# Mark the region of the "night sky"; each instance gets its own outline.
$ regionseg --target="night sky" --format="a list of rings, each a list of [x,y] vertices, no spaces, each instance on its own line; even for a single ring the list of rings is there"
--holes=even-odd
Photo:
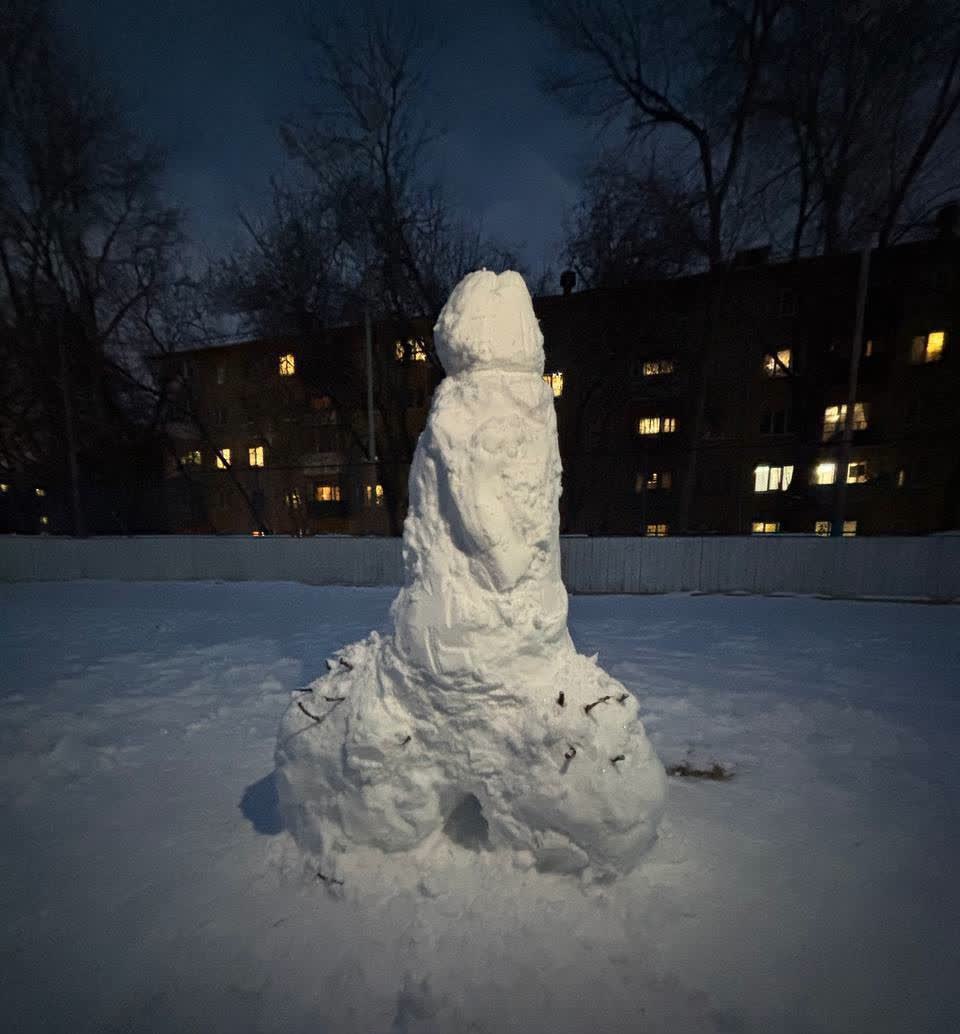
[[[62,25],[81,49],[93,53],[108,77],[117,85],[140,130],[169,154],[169,190],[189,211],[189,227],[201,255],[217,255],[241,237],[235,215],[238,208],[255,215],[267,198],[269,176],[284,167],[276,127],[281,118],[297,114],[317,94],[309,73],[314,53],[303,31],[304,0],[61,0]],[[576,195],[579,172],[598,146],[590,129],[571,119],[539,91],[537,73],[550,41],[519,0],[485,0],[471,5],[444,0],[411,0],[410,5],[436,28],[441,45],[429,71],[428,116],[448,131],[436,151],[437,167],[452,196],[466,213],[481,219],[486,232],[515,246],[534,275],[547,263],[559,270],[558,246],[563,215]],[[323,3],[314,3],[316,12],[328,9]]]

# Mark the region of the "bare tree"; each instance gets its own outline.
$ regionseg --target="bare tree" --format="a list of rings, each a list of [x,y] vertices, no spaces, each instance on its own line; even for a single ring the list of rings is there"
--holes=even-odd
[[[42,472],[51,484],[72,484],[73,531],[85,531],[80,481],[98,487],[108,520],[121,529],[126,522],[115,491],[125,479],[123,456],[135,463],[146,443],[136,408],[129,406],[128,386],[118,372],[143,346],[141,316],[154,297],[175,277],[175,257],[181,241],[179,212],[163,202],[158,186],[163,164],[159,155],[135,141],[107,88],[64,56],[44,0],[5,0],[1,21],[20,34],[3,42],[13,59],[6,65],[0,117],[0,307],[3,379],[14,384],[17,404],[4,423],[1,447],[6,464]]]

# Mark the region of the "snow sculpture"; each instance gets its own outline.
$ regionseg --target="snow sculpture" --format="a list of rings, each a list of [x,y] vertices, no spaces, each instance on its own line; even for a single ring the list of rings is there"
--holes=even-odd
[[[370,846],[390,853],[412,848],[442,828],[460,842],[513,850],[518,863],[599,880],[627,873],[654,839],[665,791],[664,772],[645,735],[635,698],[591,659],[577,653],[567,630],[567,595],[560,576],[558,505],[561,473],[552,390],[544,383],[542,337],[525,284],[519,273],[469,273],[452,292],[434,329],[436,348],[448,376],[438,388],[410,470],[410,507],[403,534],[405,584],[392,606],[394,633],[351,644],[328,662],[329,672],[296,695],[281,724],[276,752],[278,789],[286,823],[302,847],[319,857],[324,874],[349,874],[351,850]]]

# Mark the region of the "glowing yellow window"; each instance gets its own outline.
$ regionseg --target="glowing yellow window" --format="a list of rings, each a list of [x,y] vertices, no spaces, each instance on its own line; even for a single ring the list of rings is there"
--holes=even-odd
[[[830,485],[834,483],[836,475],[836,463],[832,461],[823,461],[815,465],[813,472],[812,482],[816,485]]]
[[[674,363],[672,359],[656,359],[644,361],[642,365],[642,373],[644,377],[660,376],[670,374],[674,372]]]
[[[403,341],[397,340],[394,346],[394,351],[395,357],[398,362],[402,362],[405,357],[405,347]]]
[[[290,492],[286,493],[285,498],[286,505],[292,510],[300,510],[302,503],[302,499],[300,493],[295,490]]]
[[[792,362],[792,349],[784,349],[776,352],[765,355],[763,362],[763,369],[766,376],[774,378],[787,376],[791,368]]]
[[[367,506],[378,506],[382,505],[383,497],[383,488],[382,484],[372,485],[368,484],[364,486],[364,501]]]
[[[828,520],[815,521],[815,526],[814,530],[816,535],[821,536],[829,536],[831,531],[832,522]]]
[[[852,537],[856,535],[857,531],[857,520],[848,520],[843,522],[843,537]]]
[[[230,466],[231,458],[231,450],[228,448],[223,448],[218,451],[216,458],[216,465],[217,469],[225,469]]]
[[[339,502],[341,499],[341,489],[339,485],[333,484],[317,483],[314,489],[314,497],[317,502]]]
[[[43,514],[40,518],[40,522],[41,526],[46,527],[49,525],[49,517]]]
[[[295,355],[291,353],[280,355],[278,368],[280,376],[291,376],[295,374],[296,370],[296,360]]]
[[[423,340],[416,339],[409,342],[411,360],[417,362],[427,362],[427,353]]]
[[[867,483],[870,479],[869,464],[864,461],[855,461],[848,464],[846,480],[848,484],[862,484]]]
[[[0,483],[0,494],[6,494],[9,490],[9,484],[5,483]]]
[[[945,342],[945,331],[934,331],[924,335],[913,338],[911,353],[911,362],[918,363],[936,362],[942,358]]]
[[[829,520],[815,521],[815,534],[819,536],[830,536],[832,528],[832,521]],[[852,537],[856,535],[857,527],[857,520],[848,520],[843,522],[843,537]]]
[[[564,373],[561,371],[555,371],[543,374],[543,379],[547,385],[551,388],[554,397],[558,398],[562,396],[564,385]]]
[[[835,434],[843,431],[846,418],[847,404],[828,406],[824,411],[823,428],[823,439],[827,440]],[[867,404],[858,402],[854,404],[852,431],[865,430],[868,426]]]
[[[180,459],[183,466],[199,466],[202,462],[202,456],[200,450],[191,450]]]
[[[46,490],[41,487],[35,487],[35,495],[41,498],[46,496]]]
[[[779,466],[760,465],[755,468],[754,474],[755,484],[754,491],[758,493],[778,491],[786,491],[791,484],[794,471],[793,465]]]
[[[668,525],[665,523],[651,523],[646,525],[646,535],[650,537],[666,537],[668,534]]]
[[[249,466],[254,467],[264,467],[264,448],[261,444],[257,446],[249,447],[248,452]]]
[[[657,416],[640,418],[638,422],[638,433],[642,435],[655,435],[661,433],[661,418]]]
[[[779,532],[780,528],[779,522],[774,522],[754,521],[752,524],[752,534],[774,534]]]

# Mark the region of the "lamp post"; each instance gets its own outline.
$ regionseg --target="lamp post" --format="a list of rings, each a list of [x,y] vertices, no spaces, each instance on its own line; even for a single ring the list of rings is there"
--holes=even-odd
[[[847,488],[847,477],[854,426],[854,421],[866,304],[868,290],[872,249],[872,238],[861,251],[855,317],[849,368],[847,401],[844,416],[841,451],[836,476],[835,501],[833,519],[831,526],[831,537],[841,537],[843,533]]]

